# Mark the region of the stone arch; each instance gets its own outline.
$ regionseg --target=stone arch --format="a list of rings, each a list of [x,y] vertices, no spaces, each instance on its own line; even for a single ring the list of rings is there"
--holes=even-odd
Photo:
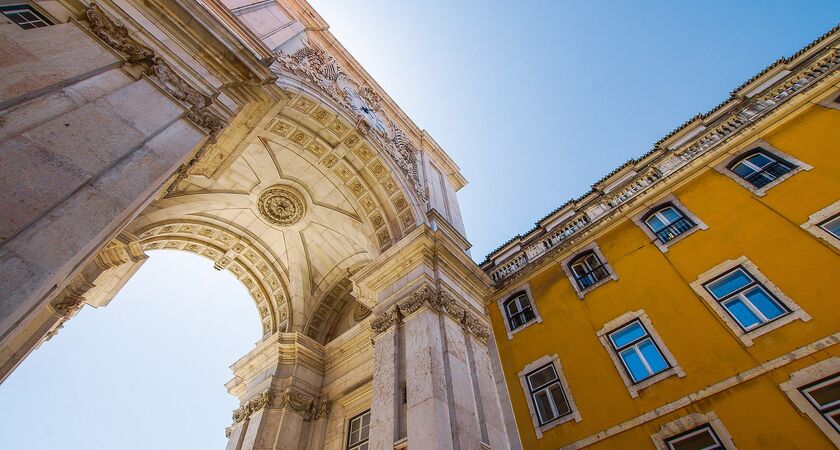
[[[313,298],[317,299],[308,315],[308,319],[303,332],[308,336],[323,344],[331,337],[336,337],[330,335],[336,323],[340,318],[340,314],[347,304],[355,301],[352,290],[352,284],[350,277],[370,261],[363,255],[355,255],[349,258],[336,268],[329,278],[313,292]]]
[[[264,336],[286,331],[291,328],[289,297],[286,287],[286,276],[258,246],[248,238],[240,235],[234,231],[209,222],[190,219],[174,219],[155,223],[142,227],[138,232],[141,248],[145,250],[159,250],[168,249],[186,251],[200,255],[212,260],[217,270],[228,270],[245,286],[252,298],[259,313]]]

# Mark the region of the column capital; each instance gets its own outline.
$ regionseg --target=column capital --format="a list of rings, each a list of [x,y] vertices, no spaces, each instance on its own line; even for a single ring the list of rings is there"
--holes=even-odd
[[[427,284],[423,284],[410,293],[406,299],[397,302],[385,310],[381,315],[375,316],[371,322],[371,329],[377,334],[387,331],[390,327],[398,324],[414,313],[424,308],[428,308],[439,314],[447,316],[462,326],[465,331],[473,335],[482,342],[486,343],[489,336],[489,329],[482,320],[470,313],[467,305],[461,305],[462,301],[444,289],[435,289]]]

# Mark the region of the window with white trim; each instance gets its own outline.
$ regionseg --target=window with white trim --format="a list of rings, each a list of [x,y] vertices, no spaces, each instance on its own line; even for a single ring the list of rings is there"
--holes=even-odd
[[[741,265],[705,284],[705,288],[737,323],[743,331],[747,332],[787,315],[790,311],[750,274]]]
[[[802,394],[823,418],[835,431],[840,432],[840,373],[838,373],[801,387],[799,390]]]
[[[667,243],[698,225],[688,217],[679,209],[672,204],[668,203],[648,213],[644,220],[645,223],[661,243]]]
[[[350,419],[348,429],[347,450],[368,450],[369,446],[370,428],[370,410],[369,410]]]
[[[744,255],[736,259],[725,261],[699,275],[690,285],[700,298],[717,314],[744,346],[751,346],[756,338],[797,320],[806,322],[811,320],[811,316],[761,272],[757,266]]]
[[[655,329],[652,322],[643,309],[628,312],[608,322],[596,333],[600,342],[607,352],[631,397],[635,398],[639,396],[640,391],[672,376],[684,377],[686,374]]]
[[[821,228],[837,239],[840,239],[840,214],[839,214],[819,224],[820,229]]]
[[[585,290],[593,286],[600,281],[609,277],[610,273],[607,265],[599,259],[598,255],[593,251],[588,251],[574,258],[569,264],[569,268],[573,275],[578,286],[581,291]]]
[[[767,151],[760,147],[755,150],[747,153],[734,161],[729,165],[728,169],[757,189],[763,188],[774,181],[795,169],[797,165]]]
[[[547,424],[561,417],[571,414],[572,410],[570,406],[553,363],[549,363],[527,374],[526,379],[531,400],[536,410],[538,421],[540,426]]]
[[[789,381],[783,383],[779,386],[797,409],[811,419],[814,423],[836,447],[840,449],[840,429],[837,424],[840,419],[840,357],[833,356],[791,373]]]
[[[0,6],[0,13],[1,13],[17,25],[24,29],[29,29],[45,27],[53,24],[50,21],[30,5],[22,4],[14,5]]]
[[[714,431],[710,425],[706,424],[665,440],[668,450],[724,450],[725,448],[721,440]]]
[[[523,291],[516,294],[504,302],[504,309],[509,326],[509,330],[513,331],[527,324],[536,319],[536,317],[530,300],[526,292]]]
[[[627,373],[636,384],[671,367],[654,341],[640,320],[635,320],[608,334],[609,340],[613,349],[619,357]]]

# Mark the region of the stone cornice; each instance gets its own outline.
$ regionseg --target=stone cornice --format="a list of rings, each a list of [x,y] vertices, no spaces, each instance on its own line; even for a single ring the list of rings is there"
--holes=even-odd
[[[468,312],[468,307],[463,305],[451,295],[443,290],[436,290],[429,285],[424,284],[417,288],[405,299],[394,304],[372,320],[370,325],[375,334],[381,334],[421,309],[428,308],[442,315],[446,315],[461,325],[466,332],[471,334],[485,344],[489,336],[489,329],[482,320]]]
[[[250,418],[253,414],[265,408],[282,409],[292,411],[302,416],[305,421],[314,421],[328,416],[331,408],[331,401],[327,399],[314,399],[308,395],[297,392],[291,388],[287,388],[277,393],[270,389],[256,395],[236,409],[232,413],[232,419],[234,424],[238,423]]]
[[[763,86],[760,90],[719,112],[711,115],[705,125],[699,123],[675,136],[669,147],[659,148],[630,165],[623,166],[598,183],[599,187],[581,198],[568,202],[540,221],[535,228],[524,236],[518,236],[491,253],[480,266],[490,275],[497,286],[506,284],[552,259],[549,255],[555,255],[592,231],[595,226],[609,220],[642,195],[665,184],[672,184],[678,180],[677,173],[685,173],[685,168],[694,166],[708,154],[717,154],[729,143],[752,129],[765,118],[790,105],[794,97],[798,98],[826,80],[835,78],[840,61],[837,45],[840,33],[836,29],[833,34],[826,37],[821,44],[800,55],[788,72],[766,74],[773,79],[751,84],[753,90]]]

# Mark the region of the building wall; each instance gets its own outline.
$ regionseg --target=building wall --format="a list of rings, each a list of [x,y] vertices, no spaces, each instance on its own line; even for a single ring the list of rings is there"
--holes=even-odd
[[[840,331],[837,282],[840,278],[840,252],[799,227],[813,214],[840,199],[840,163],[836,158],[840,132],[840,111],[811,104],[805,111],[758,138],[814,168],[799,172],[759,197],[709,166],[701,174],[670,191],[695,215],[709,226],[673,244],[664,254],[628,216],[620,218],[612,229],[594,239],[618,278],[594,289],[580,301],[559,261],[576,251],[566,252],[520,284],[527,282],[542,321],[528,326],[508,338],[499,307],[488,306],[513,407],[524,448],[557,448],[580,440],[637,417]],[[650,436],[664,424],[693,412],[715,412],[740,448],[831,448],[831,443],[811,420],[798,412],[779,387],[792,372],[839,353],[840,349],[832,346],[667,414],[645,421],[598,442],[593,448],[655,448]],[[796,320],[754,340],[754,344],[746,348],[714,311],[689,286],[700,274],[721,263],[745,255],[768,278],[813,318],[809,321]],[[608,322],[628,312],[644,309],[655,329],[685,373],[684,377],[672,376],[640,391],[638,398],[632,398],[596,333]],[[537,439],[518,374],[528,364],[544,356],[557,354],[582,421],[569,421],[546,431],[541,439]],[[591,241],[580,241],[574,248],[580,248]],[[517,292],[513,286],[504,292]]]

